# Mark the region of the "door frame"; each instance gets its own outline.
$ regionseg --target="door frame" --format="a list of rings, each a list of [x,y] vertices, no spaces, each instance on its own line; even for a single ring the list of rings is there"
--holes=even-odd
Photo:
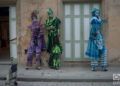
[[[85,26],[83,24],[84,24],[84,18],[83,18],[85,15],[80,15],[81,18],[80,19],[81,26],[80,26],[81,29],[80,30],[81,32],[80,33],[82,34],[80,35],[81,36],[81,40],[82,42],[80,42],[80,50],[81,50],[81,55],[80,55],[81,57],[79,58],[79,60],[78,59],[73,60],[73,57],[71,59],[67,59],[65,58],[65,52],[63,53],[63,61],[65,61],[65,62],[67,61],[70,62],[71,61],[77,62],[77,61],[89,61],[89,59],[88,59],[84,56],[84,45],[85,45],[85,40],[84,40],[84,30],[82,30],[82,28]],[[80,4],[82,4],[82,6],[80,10],[83,12],[83,3],[85,3],[85,4],[90,4],[90,8],[89,8],[91,10],[93,4],[100,4],[100,10],[101,10],[101,12],[104,12],[102,11],[102,3],[100,1],[94,2],[93,0],[92,3],[89,3],[84,1],[84,2],[79,2]],[[64,41],[63,41],[63,46],[65,51],[65,43],[66,43],[65,41],[67,40],[65,40],[65,19],[66,18],[64,12],[65,9],[64,9],[65,7],[63,7],[63,20],[64,22],[63,22],[63,28],[64,28],[64,30],[62,31],[63,32],[62,35],[63,35],[63,39]],[[72,7],[73,7],[73,6],[76,2],[73,3],[71,0],[68,0],[69,2],[65,2],[63,3],[63,6],[65,6],[65,4],[72,4]],[[73,27],[74,26],[73,23],[72,24],[71,26]],[[72,33],[72,31],[71,31],[72,35],[74,35],[74,33]],[[75,54],[74,52],[72,52],[71,50],[72,54],[74,53]],[[75,50],[74,48],[70,48]],[[73,42],[73,39],[72,39],[72,42]],[[82,23],[81,21],[83,21]],[[74,42],[77,43],[77,42]],[[76,1],[77,1],[77,0]],[[70,1],[71,1],[71,2]],[[72,8],[73,9],[73,8]],[[72,11],[73,12],[73,11]],[[73,15],[72,15],[73,16]],[[69,17],[70,18],[70,17]],[[81,20],[82,19],[82,20]],[[73,21],[73,20],[72,20]],[[72,37],[73,38],[73,37]],[[75,40],[76,41],[76,40]],[[72,56],[73,56],[73,55]]]
[[[18,8],[18,3],[16,3],[20,0],[0,0],[0,7],[9,7],[9,8],[13,6],[17,8],[16,9]],[[15,39],[10,39],[10,15],[9,17],[9,47],[10,45],[10,41],[14,40]],[[10,57],[9,56],[11,62],[12,59],[13,60],[17,61],[18,56],[18,53],[16,51],[17,57],[17,58],[11,58],[11,54]],[[16,47],[17,45],[17,17],[16,19]],[[16,10],[16,15],[18,11],[19,10]],[[12,49],[10,47],[9,50],[11,52],[10,50]],[[9,13],[10,13],[10,12],[9,11]],[[17,49],[18,51],[18,48]],[[13,52],[14,52],[14,51],[13,50]]]
[[[13,6],[9,6],[9,39],[10,43],[9,41],[10,45],[10,56],[11,60],[13,60],[17,59],[17,33],[16,20],[16,6],[15,5]],[[13,15],[14,15],[14,16],[13,17]]]

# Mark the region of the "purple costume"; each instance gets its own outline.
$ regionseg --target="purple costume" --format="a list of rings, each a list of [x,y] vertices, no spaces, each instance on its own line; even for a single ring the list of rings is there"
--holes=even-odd
[[[44,34],[42,25],[38,22],[40,21],[34,20],[33,19],[31,26],[30,24],[29,28],[31,31],[32,32],[30,44],[29,45],[27,55],[28,53],[27,59],[27,63],[28,65],[32,65],[32,60],[34,53],[36,56],[36,64],[39,65],[40,63],[40,56],[41,52],[45,47],[45,45]]]

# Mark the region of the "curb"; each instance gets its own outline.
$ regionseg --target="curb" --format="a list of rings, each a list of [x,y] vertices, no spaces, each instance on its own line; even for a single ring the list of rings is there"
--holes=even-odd
[[[18,81],[31,82],[113,82],[113,80],[111,79],[70,79],[66,78],[68,79],[58,78],[28,78],[18,77],[17,79]],[[0,77],[0,80],[6,80],[6,78],[4,77]]]

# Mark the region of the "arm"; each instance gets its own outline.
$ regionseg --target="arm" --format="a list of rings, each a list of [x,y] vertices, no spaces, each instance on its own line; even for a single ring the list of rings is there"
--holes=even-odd
[[[51,24],[50,23],[48,18],[45,23],[45,26],[47,30],[50,30],[54,28],[55,27]]]
[[[109,21],[106,19],[102,18],[101,21],[102,19],[102,23],[107,23]]]
[[[98,32],[99,28],[98,30],[99,26],[97,23],[96,17],[95,19],[94,16],[91,20],[90,25],[91,23],[91,25],[90,38],[92,39],[96,39],[97,33],[98,35]]]

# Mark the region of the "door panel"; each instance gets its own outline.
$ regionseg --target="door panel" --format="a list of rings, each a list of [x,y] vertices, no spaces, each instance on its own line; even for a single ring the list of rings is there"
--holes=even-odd
[[[71,43],[65,43],[65,57],[68,58],[66,59],[71,58]]]
[[[65,13],[64,11],[65,15],[70,15],[71,13],[71,6],[68,4],[66,4],[65,7]]]
[[[75,35],[74,38],[75,40],[79,40],[80,42],[80,18],[74,18],[74,31],[75,29],[74,34]]]
[[[71,19],[69,18],[65,18],[65,29],[66,27],[65,32],[65,40],[71,40]]]
[[[76,58],[79,59],[81,57],[80,54],[81,56],[80,51],[80,43],[75,43],[75,60]]]
[[[84,15],[90,15],[90,4],[83,4]]]
[[[83,20],[84,24],[84,40],[88,40],[89,38],[90,26],[90,19],[88,18],[84,18],[84,22]]]
[[[80,15],[80,5],[79,4],[75,4],[74,7],[74,15]]]
[[[9,35],[10,39],[9,37],[10,43],[10,57],[17,58],[17,47],[16,38],[17,40],[16,36],[17,38],[16,33],[16,7],[12,6],[14,7],[9,7],[9,28],[10,26],[9,30],[10,36]]]
[[[87,60],[84,58],[88,57],[85,55],[85,52],[86,50],[89,37],[90,28],[90,24],[91,12],[92,8],[99,8],[100,10],[100,4],[98,3],[74,3],[68,4],[70,3],[65,3],[64,6],[64,37],[65,35],[64,43],[65,53],[64,57],[65,61],[78,61]]]

